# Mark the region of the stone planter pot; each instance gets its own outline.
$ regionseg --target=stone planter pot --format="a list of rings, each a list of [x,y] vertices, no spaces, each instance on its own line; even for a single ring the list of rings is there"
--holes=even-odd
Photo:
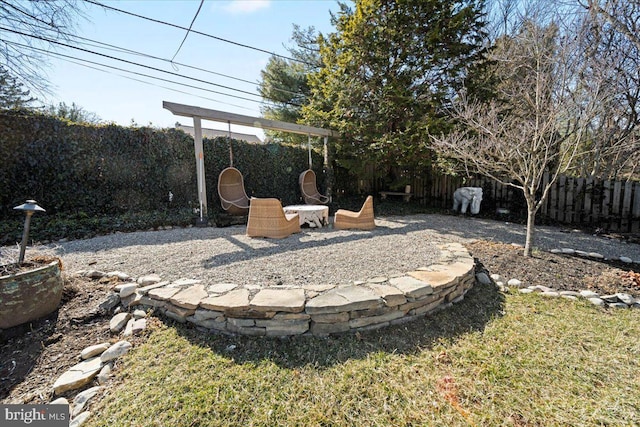
[[[59,260],[55,260],[47,264],[27,271],[0,277],[0,329],[5,329],[38,319],[51,313],[57,309],[62,298],[63,282],[61,275]]]

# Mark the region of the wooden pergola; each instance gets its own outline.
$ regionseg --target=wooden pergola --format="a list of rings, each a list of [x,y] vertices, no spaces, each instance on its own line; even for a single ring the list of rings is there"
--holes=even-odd
[[[327,129],[249,116],[193,106],[163,101],[163,107],[178,116],[189,117],[193,119],[194,127],[194,143],[196,163],[198,193],[200,208],[200,222],[206,222],[207,214],[207,202],[204,163],[204,157],[201,120],[207,120],[226,123],[230,126],[232,124],[307,135],[324,137],[324,164],[328,166],[328,154],[327,145],[329,136],[333,136],[334,132]],[[311,165],[311,150],[309,144],[309,162]]]

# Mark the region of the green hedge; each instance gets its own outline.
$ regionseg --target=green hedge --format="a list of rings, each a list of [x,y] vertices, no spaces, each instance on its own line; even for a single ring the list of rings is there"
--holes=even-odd
[[[244,177],[245,189],[249,197],[275,197],[282,200],[283,204],[291,204],[298,203],[302,200],[298,184],[298,180],[300,173],[308,168],[308,155],[306,150],[301,148],[294,148],[277,144],[254,145],[232,140],[233,166],[240,170]],[[217,182],[220,172],[230,165],[229,142],[228,138],[216,138],[212,140],[205,140],[204,145],[206,172],[206,181],[209,205],[209,211],[219,209],[220,204],[217,192]],[[316,154],[314,162],[314,168],[317,174],[321,174],[322,158]]]
[[[195,161],[193,138],[183,132],[173,129],[129,128],[113,125],[89,125],[72,123],[30,111],[1,111],[0,119],[0,220],[16,220],[17,213],[11,209],[32,197],[48,211],[45,215],[68,217],[79,216],[88,218],[144,212],[170,211],[192,209],[198,206]],[[308,167],[307,152],[304,148],[295,148],[274,144],[258,145],[232,140],[234,164],[244,175],[246,189],[249,196],[280,198],[284,204],[297,203],[300,199],[298,175]],[[204,141],[206,182],[210,217],[221,211],[217,191],[217,181],[220,171],[229,165],[229,140],[225,138]],[[321,175],[322,157],[314,152],[314,169]],[[173,200],[169,201],[169,192],[173,193]]]

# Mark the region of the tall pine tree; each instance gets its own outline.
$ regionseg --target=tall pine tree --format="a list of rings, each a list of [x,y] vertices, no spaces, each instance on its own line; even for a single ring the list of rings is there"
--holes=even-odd
[[[387,166],[424,167],[428,165],[431,157],[425,145],[429,130],[443,128],[447,124],[441,112],[455,92],[463,83],[467,66],[480,58],[482,54],[483,25],[482,2],[477,0],[357,0],[353,9],[344,3],[340,4],[340,10],[333,18],[337,30],[321,44],[322,69],[310,76],[311,102],[302,109],[307,122],[339,130],[344,137],[336,146],[335,158],[342,166],[357,170],[367,161],[375,160],[379,168]]]
[[[34,100],[36,99],[30,96],[30,91],[24,88],[22,84],[15,77],[11,76],[9,72],[4,67],[0,66],[0,109],[16,109],[30,107]]]
[[[318,35],[313,26],[303,30],[295,24],[291,39],[295,45],[288,49],[293,59],[286,59],[276,56],[272,56],[261,74],[262,79],[258,87],[258,91],[268,104],[261,108],[263,116],[268,119],[297,123],[301,121],[302,116],[301,107],[308,102],[310,91],[308,83],[308,74],[319,69],[320,63]],[[282,143],[297,145],[307,143],[307,136],[284,132],[266,131],[267,137]]]

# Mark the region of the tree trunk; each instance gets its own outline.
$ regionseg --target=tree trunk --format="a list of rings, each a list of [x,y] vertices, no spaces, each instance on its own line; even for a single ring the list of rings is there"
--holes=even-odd
[[[527,257],[531,255],[531,250],[533,245],[535,232],[535,216],[537,212],[535,197],[529,195],[525,195],[527,203],[527,224],[525,245],[524,252],[524,256]]]

